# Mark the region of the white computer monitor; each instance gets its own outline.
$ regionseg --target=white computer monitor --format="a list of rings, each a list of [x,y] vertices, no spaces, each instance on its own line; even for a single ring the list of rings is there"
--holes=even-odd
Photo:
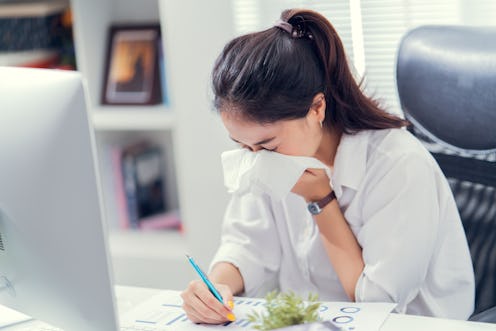
[[[117,330],[116,313],[103,216],[95,155],[94,137],[89,125],[80,73],[40,69],[4,68],[0,69],[0,303],[66,330],[76,331]]]

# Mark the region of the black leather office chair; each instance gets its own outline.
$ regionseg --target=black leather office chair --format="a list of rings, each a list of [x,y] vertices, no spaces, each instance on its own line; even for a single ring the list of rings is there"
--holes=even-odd
[[[496,323],[496,28],[448,26],[424,26],[412,30],[403,37],[399,48],[397,64],[397,84],[400,101],[406,117],[412,124],[410,130],[424,143],[434,156],[449,181],[457,203],[470,248],[475,273],[476,287],[476,302],[474,314],[470,320]]]

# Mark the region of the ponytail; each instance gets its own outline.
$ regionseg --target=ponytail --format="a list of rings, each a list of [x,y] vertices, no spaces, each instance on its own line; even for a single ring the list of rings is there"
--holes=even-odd
[[[325,17],[315,11],[299,9],[290,9],[282,12],[281,18],[273,28],[239,37],[228,43],[217,60],[213,73],[213,85],[215,97],[215,106],[221,111],[237,111],[249,119],[259,122],[273,122],[278,120],[300,118],[306,116],[315,95],[320,92],[324,93],[327,105],[325,123],[329,128],[337,128],[346,133],[353,133],[363,130],[374,129],[398,128],[408,124],[408,122],[381,109],[377,101],[365,95],[353,76],[349,67],[343,45],[335,29]]]

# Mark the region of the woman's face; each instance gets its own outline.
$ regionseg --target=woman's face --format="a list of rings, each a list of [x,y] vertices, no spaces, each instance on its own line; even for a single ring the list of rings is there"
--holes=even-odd
[[[282,154],[300,156],[315,156],[316,152],[320,145],[323,133],[320,123],[323,119],[317,112],[311,109],[304,118],[289,120],[282,120],[267,124],[262,124],[251,121],[238,115],[225,111],[221,111],[221,118],[232,140],[244,147],[252,151],[258,151],[262,149],[278,152]]]

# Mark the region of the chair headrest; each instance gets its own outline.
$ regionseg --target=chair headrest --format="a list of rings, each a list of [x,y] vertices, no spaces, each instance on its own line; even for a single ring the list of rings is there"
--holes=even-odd
[[[478,151],[496,149],[496,28],[449,26],[424,26],[412,30],[403,37],[399,48],[397,64],[397,86],[402,107],[408,119],[445,144],[460,149]]]

